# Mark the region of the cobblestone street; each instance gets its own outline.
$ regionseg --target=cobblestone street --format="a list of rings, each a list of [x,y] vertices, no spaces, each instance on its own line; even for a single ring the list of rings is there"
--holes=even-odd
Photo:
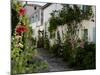
[[[69,68],[67,63],[62,60],[64,59],[56,57],[52,54],[48,53],[48,51],[44,49],[40,48],[37,49],[39,53],[39,55],[43,60],[47,61],[48,65],[48,69],[49,67],[48,71],[51,72],[65,71],[70,71],[74,69]]]

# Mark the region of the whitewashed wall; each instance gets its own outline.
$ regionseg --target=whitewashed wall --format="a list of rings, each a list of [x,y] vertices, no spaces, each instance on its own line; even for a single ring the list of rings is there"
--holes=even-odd
[[[41,23],[41,9],[39,8],[36,10],[33,11],[39,13],[38,16],[39,16],[39,20],[35,22],[32,22],[32,18],[30,18],[31,22],[30,26],[32,26],[33,32],[33,37],[37,39],[35,40],[38,40],[37,36],[38,38],[38,32],[39,30],[43,30],[44,27],[43,26]],[[35,15],[34,13],[33,15]]]
[[[26,14],[28,18],[32,16],[32,15],[36,10],[34,10],[34,7],[36,6],[38,11],[39,8],[40,10],[40,6],[32,5],[32,6],[27,5],[24,7],[26,11]]]
[[[41,25],[41,20],[37,22],[31,24],[32,27],[34,32],[33,36],[37,39],[38,39],[38,30],[43,30],[47,32],[49,37],[50,37],[50,35],[48,31],[49,24],[49,20],[51,16],[50,13],[51,13],[55,10],[61,10],[62,9],[62,5],[60,4],[51,4],[51,5],[44,9],[43,12],[43,25]],[[88,29],[88,41],[91,42],[95,42],[96,38],[95,34],[96,36],[96,29],[95,31],[96,27],[95,20],[96,22],[95,17],[95,7],[93,7],[94,18],[93,16],[93,18],[94,22],[90,20],[85,20],[81,22],[83,23],[81,23],[83,27],[79,30],[79,38],[82,39],[83,33],[82,29]],[[60,33],[61,41],[64,42],[65,34],[67,28],[65,24],[64,26],[61,26],[57,27],[57,29]],[[57,38],[57,33],[56,36],[54,39],[50,39],[50,43],[51,45],[54,44],[55,39]],[[63,34],[62,32],[63,30]]]
[[[81,22],[83,23],[81,23],[83,27],[79,30],[79,37],[81,40],[83,36],[83,32],[82,29],[88,29],[88,41],[91,42],[95,42],[96,38],[96,26],[95,21],[96,23],[95,16],[95,6],[91,9],[93,9],[94,17],[92,18],[94,21],[94,22],[90,20],[85,20]],[[48,28],[49,26],[49,22],[48,24],[49,21],[50,16],[51,18],[50,12],[51,14],[53,10],[61,10],[62,9],[62,5],[58,4],[53,4],[51,5],[44,10],[43,24],[45,25],[46,22],[47,26]],[[62,26],[59,26],[57,29],[60,33],[62,43],[63,41],[64,43],[64,39],[65,37],[63,33],[62,35],[62,30],[65,34],[66,30],[66,25]],[[54,42],[54,41],[57,37],[57,33],[55,39],[51,39],[50,40],[51,46]],[[47,30],[47,29],[46,28],[46,30]],[[48,32],[48,34],[49,34],[49,33]]]

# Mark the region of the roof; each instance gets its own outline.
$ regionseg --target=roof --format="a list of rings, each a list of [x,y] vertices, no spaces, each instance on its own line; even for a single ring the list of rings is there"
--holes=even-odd
[[[33,5],[41,7],[45,5],[47,3],[43,3],[33,2],[27,1],[23,1],[24,7],[27,6],[35,6]]]
[[[40,8],[44,9],[51,5],[53,3],[48,3],[43,6]]]
[[[40,5],[36,4],[25,4],[24,7],[27,6],[35,6],[42,7]]]

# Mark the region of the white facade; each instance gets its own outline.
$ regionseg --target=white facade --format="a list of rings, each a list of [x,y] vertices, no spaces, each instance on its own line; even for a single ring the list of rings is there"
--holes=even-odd
[[[25,4],[27,5],[23,8],[25,8],[27,17],[30,18],[33,14],[34,13],[42,7],[38,5],[29,4]]]
[[[36,37],[38,36],[38,30],[41,29],[40,25],[41,27],[41,6],[40,5],[32,4],[28,4],[24,7],[26,10],[26,14],[29,20],[30,24],[31,27],[32,25],[33,33],[33,37],[37,39]],[[42,26],[42,28],[43,28],[43,27]]]
[[[96,6],[92,7],[94,16],[92,19],[88,20],[83,20],[81,24],[82,24],[82,27],[79,31],[79,38],[82,39],[85,33],[84,32],[85,28],[87,31],[87,40],[90,42],[94,42],[95,44],[96,40],[96,23],[94,22],[96,22],[95,15],[96,14],[95,11],[95,7]],[[62,5],[60,4],[53,4],[51,5],[45,9],[44,10],[44,18],[42,19],[44,19],[43,23],[46,24],[47,24],[47,29],[49,26],[49,24],[48,24],[50,16],[50,13],[52,13],[52,11],[57,10],[61,10],[62,9]],[[60,33],[61,40],[64,41],[65,36],[62,34],[62,30],[64,33],[66,30],[66,25],[62,26],[59,26],[57,29]],[[49,41],[53,42],[51,43],[53,43],[54,39],[53,39]],[[94,21],[92,21],[93,19]]]
[[[41,16],[38,18],[41,18],[37,21],[33,23],[31,23],[31,25],[33,28],[34,32],[33,36],[36,38],[38,38],[38,30],[42,30],[41,31],[43,30],[47,32],[48,32],[48,36],[49,34],[48,30],[49,24],[49,20],[51,16],[50,13],[51,13],[56,10],[56,11],[61,10],[63,6],[60,4],[50,4],[50,5],[42,9],[41,7],[37,12],[37,13],[41,13],[39,15]],[[81,24],[82,24],[82,28],[80,28],[79,33],[79,37],[81,40],[84,34],[85,34],[84,31],[85,30],[86,30],[87,40],[90,42],[96,42],[96,25],[95,21],[96,23],[95,14],[96,14],[95,11],[95,6],[93,6],[93,10],[94,16],[91,20],[83,20]],[[64,33],[66,30],[66,25],[62,26],[59,26],[57,29],[60,33],[61,40],[64,41],[64,37],[65,37],[63,33],[62,34],[62,30]],[[50,39],[51,43],[53,43],[54,39]],[[42,16],[41,14],[42,12]]]
[[[47,23],[49,20],[51,16],[50,14],[54,11],[56,10],[57,11],[62,9],[62,5],[60,4],[51,4],[51,5],[44,9],[43,12],[44,16],[43,17],[43,24]]]

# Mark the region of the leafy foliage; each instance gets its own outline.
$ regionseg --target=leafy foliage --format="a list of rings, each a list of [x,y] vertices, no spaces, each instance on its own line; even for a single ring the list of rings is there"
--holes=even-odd
[[[11,66],[12,64],[11,69],[11,74],[13,75],[26,73],[39,72],[39,71],[47,69],[48,66],[47,63],[41,60],[42,61],[37,62],[38,59],[33,61],[33,57],[34,57],[34,60],[37,55],[37,51],[34,47],[34,41],[32,35],[32,29],[29,25],[27,17],[25,16],[24,9],[21,5],[20,2],[18,2],[14,0],[13,2],[12,0],[12,9],[17,12],[16,13],[15,15],[13,11],[12,13],[12,17],[14,16],[16,17],[14,18],[18,18],[18,22],[15,20],[17,19],[14,19],[13,20],[12,27],[13,25],[14,24],[14,27],[12,28],[13,30],[12,32],[13,36],[12,34],[11,45],[12,45],[11,48]],[[14,23],[14,22],[16,21],[15,25]],[[32,63],[29,62],[31,62],[32,60]],[[19,14],[21,15],[18,15]]]
[[[63,8],[61,10],[57,11],[53,11],[51,14],[51,16],[49,24],[50,24],[49,28],[49,32],[51,33],[55,31],[56,31],[57,27],[60,25],[65,25],[66,23],[67,27],[67,36],[68,34],[70,39],[71,37],[71,40],[76,40],[76,42],[78,38],[78,34],[76,34],[80,31],[78,31],[81,26],[81,22],[84,20],[88,20],[91,19],[91,18],[93,15],[92,7],[90,6],[83,6],[84,9],[82,9],[77,5],[71,5],[73,6],[67,5],[63,5]]]
[[[92,43],[88,44],[90,43],[85,43],[84,48],[80,48],[80,46],[77,50],[76,61],[76,65],[81,67],[79,68],[82,69],[95,69],[96,68],[96,64],[95,66],[96,62],[95,64],[96,60],[95,58],[96,58],[95,54],[96,56],[95,51],[95,44]]]
[[[82,17],[87,20],[88,20],[94,16],[92,9],[92,7],[90,6],[84,6],[82,11],[83,13],[82,14],[83,16]]]
[[[54,32],[56,30],[57,26],[62,25],[62,21],[59,16],[56,16],[59,14],[55,14],[59,12],[57,11],[53,11],[53,13],[51,13],[51,17],[49,22],[50,26],[48,30],[49,30],[51,36],[54,35],[55,35]]]
[[[54,45],[50,47],[50,52],[54,53],[56,56],[60,56],[61,57],[63,53],[62,50],[63,48],[61,40],[59,31],[57,31],[57,37],[56,41]]]

